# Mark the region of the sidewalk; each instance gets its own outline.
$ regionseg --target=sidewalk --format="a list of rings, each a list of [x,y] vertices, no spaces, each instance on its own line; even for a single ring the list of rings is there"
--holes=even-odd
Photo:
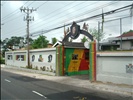
[[[9,66],[1,65],[1,70],[2,70],[14,73],[23,75],[36,78],[39,79],[45,79],[47,80],[56,82],[64,84],[71,85],[79,87],[88,88],[86,89],[91,89],[99,91],[109,92],[125,96],[132,96],[133,98],[133,85],[131,86],[132,85],[116,84],[110,83],[94,82],[90,82],[87,75],[70,76],[54,76],[53,72],[51,75],[47,75],[47,73],[43,73],[45,72],[30,69],[20,68]]]

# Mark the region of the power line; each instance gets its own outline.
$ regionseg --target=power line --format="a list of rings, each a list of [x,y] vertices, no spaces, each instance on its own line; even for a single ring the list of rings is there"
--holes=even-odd
[[[109,5],[111,5],[114,4],[114,2],[113,3],[111,2],[111,3],[105,5],[103,5],[99,7],[105,7]],[[58,19],[62,18],[63,17],[67,15],[63,15],[64,16],[58,17]],[[85,7],[88,7],[89,5],[95,4],[95,3],[90,4],[84,7],[85,8]],[[94,9],[89,10],[90,12],[93,12],[94,11]],[[82,7],[82,9],[79,9],[74,12],[81,10],[84,8]],[[41,26],[44,25],[44,23],[40,25]],[[99,8],[96,9],[96,10],[99,10]],[[76,14],[76,18],[78,18]],[[72,19],[73,17],[69,18]],[[39,27],[38,25],[36,28]],[[59,13],[58,15],[62,13]],[[53,20],[50,20],[52,22]],[[53,16],[55,18],[55,16]],[[74,18],[75,18],[75,15]],[[44,19],[47,20],[47,19]],[[116,2],[115,2],[116,3]],[[70,9],[71,9],[71,8]],[[68,9],[67,9],[68,10]],[[89,13],[89,12],[88,12]],[[80,16],[81,17],[81,16]],[[49,19],[49,18],[48,18]],[[54,19],[55,20],[55,19]]]
[[[61,9],[62,7],[55,10],[48,14],[47,16],[46,15],[42,17],[39,19],[44,18],[46,16],[47,18],[45,20],[49,19],[54,17],[55,18],[55,15],[53,15],[52,17],[50,17],[48,15],[50,15],[53,14],[53,12],[55,12]],[[81,4],[84,3],[84,2],[80,3],[79,4],[75,5],[70,8],[67,9],[65,9],[65,11],[73,8],[72,8],[82,4]],[[74,3],[75,1],[64,6],[65,8],[66,6],[70,6],[69,4],[71,4]],[[62,11],[62,13],[61,12],[57,15],[64,13],[64,10]],[[38,23],[40,22],[40,21]],[[86,1],[85,2],[86,2]],[[57,14],[57,13],[56,14]],[[41,25],[42,25],[42,24]]]
[[[18,8],[9,14],[3,17],[2,20],[4,20],[11,16],[12,16],[13,13],[13,16],[15,12],[15,15],[17,10],[17,14],[19,12],[18,9],[20,8]],[[26,3],[24,3],[23,7],[25,4],[29,2],[28,0]]]
[[[38,6],[36,9],[39,9],[40,7],[48,2],[48,0],[47,1]]]
[[[64,17],[65,15],[61,16],[61,17],[58,17],[59,20],[60,18]],[[114,4],[114,2],[113,3],[111,2],[111,3],[109,3],[108,5]],[[92,12],[95,11],[92,9],[90,11]],[[102,7],[106,7],[107,6],[107,4],[105,6],[102,6]],[[41,24],[40,26],[45,24]],[[81,9],[77,10],[78,11]],[[78,17],[76,16],[76,18]],[[72,19],[72,17],[70,19]],[[48,27],[50,27],[49,25]],[[98,9],[99,10],[99,8]],[[87,5],[88,6],[88,5]],[[101,7],[101,6],[100,7]],[[52,21],[52,20],[51,21]],[[38,26],[39,27],[39,26]],[[37,28],[37,27],[36,28]]]
[[[102,7],[104,7],[112,4],[115,4],[111,2],[111,3],[109,3],[108,5],[107,4],[103,6],[102,4]],[[116,2],[115,3],[116,3]],[[101,7],[101,6],[100,6]],[[92,10],[93,10],[93,9]]]
[[[105,6],[108,6],[108,5],[114,4],[114,2],[113,3],[109,3],[108,5]],[[77,5],[73,6],[73,7],[69,8],[70,9],[76,6],[79,5],[78,3]],[[105,5],[102,5],[103,8]],[[89,6],[90,4],[86,6]],[[49,15],[53,13],[48,14]],[[91,5],[95,3],[93,3]],[[61,14],[60,12],[59,14]],[[63,17],[62,15],[61,17]],[[55,16],[52,16],[55,17]],[[48,17],[49,20],[49,17]],[[81,3],[80,4],[81,5]],[[33,26],[31,25],[31,26]],[[116,2],[115,2],[116,3]],[[101,7],[101,6],[100,6]],[[85,8],[85,7],[84,7]],[[57,10],[58,10],[58,9]],[[67,9],[68,10],[68,9]],[[80,10],[80,9],[79,10]],[[92,9],[93,10],[93,9]],[[55,12],[55,11],[54,12]],[[64,12],[64,11],[63,11]],[[46,20],[46,19],[45,20]]]
[[[37,7],[36,9],[38,9],[43,5],[46,3],[47,3],[47,1]],[[20,17],[22,15],[15,17],[14,20],[16,19]],[[13,21],[13,19],[12,19],[10,20],[9,20],[6,22],[5,23],[12,21]],[[32,4],[35,0],[33,2],[28,5],[28,6]],[[23,26],[19,28],[25,27],[26,26]],[[23,5],[24,6],[26,3]]]
[[[113,13],[118,11],[122,9],[128,8],[128,7],[132,6],[132,4],[127,6],[126,6],[113,10],[112,10],[108,12],[103,13],[104,15],[105,16],[110,14],[114,14]],[[79,23],[84,21],[89,20],[93,18],[100,17],[103,15],[101,14],[96,15],[91,17],[89,17],[75,21],[77,23]],[[60,25],[62,26],[57,27],[47,30],[48,31],[44,33],[47,33],[51,31],[59,29],[64,27],[64,26],[64,25]],[[71,25],[71,23],[66,24],[65,26],[67,26]]]
[[[86,13],[90,13],[100,9],[102,9],[106,7],[114,4],[119,2],[120,1],[122,0],[118,0],[117,2],[111,1],[113,2],[103,5],[100,6],[95,8],[96,9],[92,9],[83,13],[82,13],[78,16],[85,15]]]
[[[22,15],[18,16],[12,19],[5,22],[6,23],[14,20],[20,17]],[[39,6],[38,5],[37,10],[40,6],[44,5],[47,1],[45,2]],[[33,2],[28,5],[29,7],[35,0]],[[19,12],[14,13],[17,14]],[[23,6],[24,6],[24,5],[23,4]],[[18,9],[17,10],[18,12]],[[11,14],[11,16],[12,16],[12,15]]]
[[[109,3],[108,5],[114,4],[114,3]],[[102,6],[103,7],[107,6],[107,5]],[[101,6],[100,6],[101,7]],[[93,10],[93,9],[92,10]]]
[[[20,12],[17,10],[20,8],[18,8],[13,12],[11,13],[7,16],[2,19],[5,20],[8,18],[10,18],[14,15]],[[36,8],[38,9],[39,8],[47,2],[48,1],[45,2]],[[6,23],[14,20],[12,19],[8,21],[6,21]],[[33,3],[35,0],[33,2],[28,5],[29,7],[32,3],[33,5]],[[27,1],[23,6],[28,2],[30,1]],[[20,17],[19,15],[18,17]],[[21,5],[21,7],[22,7],[22,6]],[[17,12],[16,13],[16,11],[17,11]],[[7,18],[6,19],[6,17],[7,17]],[[17,17],[16,16],[16,18],[17,18]]]
[[[4,17],[5,19],[2,20],[6,20],[7,18],[10,18],[12,17],[18,13],[19,13],[18,9],[21,7],[17,8],[14,12],[10,13],[10,15],[7,16],[7,18],[6,17]],[[19,18],[21,15],[17,17],[7,21],[5,23],[11,22],[9,22],[15,20],[17,18]],[[32,3],[29,4],[28,6],[30,6],[36,0],[32,1]],[[24,4],[23,7],[28,1]],[[21,6],[22,7],[22,6]]]
[[[6,23],[14,20],[20,17],[22,15],[18,16],[12,19],[5,22]],[[47,1],[37,7],[36,9],[38,9],[43,5],[46,3],[47,3]],[[32,4],[35,0],[33,2],[28,5],[28,6]],[[23,26],[19,28],[25,27]]]
[[[53,14],[53,12],[55,12],[60,9],[62,9],[60,8],[58,9],[57,9],[48,14],[47,16],[51,14]],[[73,2],[68,4],[65,6],[63,7],[69,6],[69,4],[71,4],[75,2],[74,0]],[[11,19],[10,21],[12,21]],[[38,5],[38,7],[39,7],[39,6]],[[16,16],[16,18],[17,18],[17,17]],[[43,18],[43,17],[42,16],[42,18]],[[41,18],[40,17],[40,19],[41,19]],[[24,27],[24,26],[23,25],[23,27]]]
[[[75,12],[81,10],[86,7],[87,7],[91,5],[96,4],[96,2],[92,3],[84,7],[82,7],[82,9],[81,8],[76,10]],[[71,9],[76,6],[78,5],[82,5],[80,4],[82,3],[75,5],[72,7],[65,10],[67,10]],[[64,15],[60,17],[57,16],[58,18],[59,19],[67,15]],[[39,27],[43,25],[45,24],[43,23],[40,25],[36,27]],[[50,18],[55,18],[55,15],[54,15]],[[51,22],[56,19],[52,19],[54,20],[50,20]],[[62,14],[61,12],[57,15]],[[45,20],[49,19],[49,17],[46,19]],[[63,13],[65,12],[63,11],[62,11]],[[84,2],[83,1],[83,3],[84,3]]]
[[[119,19],[121,18],[115,18],[117,19],[115,19],[104,21],[104,23],[117,20]],[[129,15],[130,16],[120,17],[122,18],[121,19],[128,18],[131,16]],[[100,23],[101,23],[101,22],[100,21]]]
[[[103,14],[104,16],[118,12],[121,12],[119,10],[127,8],[133,5],[131,4],[132,5],[125,6],[111,11],[104,13]],[[78,22],[76,23],[81,22],[94,18],[101,16],[102,16],[102,14],[98,14],[100,15],[97,15],[90,17],[82,19],[75,21]]]

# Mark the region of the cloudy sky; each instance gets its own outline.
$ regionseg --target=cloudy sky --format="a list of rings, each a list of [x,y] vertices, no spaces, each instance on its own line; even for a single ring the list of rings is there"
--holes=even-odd
[[[13,36],[22,36],[26,35],[26,21],[23,20],[26,15],[25,13],[20,11],[20,7],[25,7],[37,9],[37,10],[31,13],[30,16],[33,17],[34,15],[34,21],[30,21],[30,34],[40,31],[51,29],[65,24],[71,23],[80,19],[82,19],[96,15],[101,14],[103,8],[103,12],[111,11],[112,10],[129,5],[133,3],[132,1],[37,1],[33,0],[35,1],[1,1],[1,37],[3,41],[6,38],[10,38]],[[112,19],[122,18],[122,32],[128,31],[133,28],[133,18],[131,17],[127,17],[131,14],[129,9],[117,13],[111,14],[107,16],[105,16],[104,31],[105,35],[104,38],[119,36],[120,34],[120,20],[114,20]],[[63,28],[56,30],[55,30],[44,34],[51,43],[51,38],[56,37],[60,41],[62,36],[63,38],[64,32],[63,34],[64,30]],[[92,19],[82,22],[78,23],[82,29],[82,27],[84,22],[88,24],[90,29],[91,28],[96,28],[97,30],[98,25],[98,21],[100,21],[103,19],[100,17]],[[39,36],[38,35],[31,38],[35,39]],[[105,22],[109,20],[113,20],[114,21]],[[70,27],[69,25],[65,28]],[[123,18],[126,17],[128,18]],[[37,33],[40,34],[42,33]]]

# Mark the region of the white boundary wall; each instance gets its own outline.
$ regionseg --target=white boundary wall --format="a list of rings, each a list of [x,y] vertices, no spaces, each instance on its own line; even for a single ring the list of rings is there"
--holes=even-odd
[[[133,51],[125,51],[121,52],[123,51],[119,52],[121,51],[117,52],[97,52],[97,62],[96,73],[97,81],[108,82],[119,84],[124,84],[133,85]]]
[[[32,64],[33,69],[34,67],[38,67],[39,70],[42,69],[40,68],[45,66],[45,71],[50,72],[54,72],[55,74],[56,66],[56,48],[47,48],[43,49],[38,49],[30,50],[30,64]],[[26,67],[27,65],[27,50],[22,50],[20,51],[9,51],[5,53],[5,64],[8,65],[18,67]],[[43,58],[39,60],[39,57],[41,57]]]
[[[20,61],[16,59],[16,56],[19,55],[24,55],[26,57],[27,55],[26,56],[27,51],[23,50],[25,51],[10,51],[5,53],[5,64],[18,67],[26,67],[27,63],[27,61],[25,57],[25,60],[24,61]]]

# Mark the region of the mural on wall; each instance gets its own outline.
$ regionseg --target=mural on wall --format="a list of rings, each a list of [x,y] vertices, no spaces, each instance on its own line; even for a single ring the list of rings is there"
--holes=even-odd
[[[16,55],[16,60],[19,61],[25,61],[26,59],[25,60],[25,55]]]
[[[65,64],[65,74],[69,75],[80,74],[88,74],[89,66],[88,68],[89,62],[89,57],[88,59],[89,54],[89,52],[88,54],[89,50],[80,49],[76,49],[70,48],[72,49],[66,49],[65,52],[66,57],[65,61],[66,59]],[[86,55],[87,53],[88,55]]]
[[[43,61],[42,55],[39,55],[38,61],[40,62],[44,62]]]
[[[72,54],[72,60],[78,60],[78,54]]]
[[[35,59],[35,55],[32,55],[32,61],[36,60]]]
[[[133,73],[133,65],[131,64],[127,65],[126,66],[126,73]]]
[[[41,54],[35,55],[34,53],[31,57],[31,61],[33,62],[40,62],[39,66],[38,64],[37,66],[36,63],[33,64],[34,67],[39,67],[40,70],[50,72],[55,72],[55,68],[54,64],[55,62],[52,63],[53,59],[55,59],[53,55],[50,53],[47,55],[47,53],[43,53],[45,54]],[[37,58],[37,59],[36,60],[36,58]],[[44,59],[45,59],[45,60],[44,61]]]
[[[13,58],[12,55],[7,55],[7,59],[10,60],[14,59]]]
[[[50,72],[54,72],[55,74],[55,71],[51,65],[50,66],[46,66],[40,67],[41,70]]]
[[[48,57],[48,62],[51,62],[52,61],[52,57],[51,53]]]

